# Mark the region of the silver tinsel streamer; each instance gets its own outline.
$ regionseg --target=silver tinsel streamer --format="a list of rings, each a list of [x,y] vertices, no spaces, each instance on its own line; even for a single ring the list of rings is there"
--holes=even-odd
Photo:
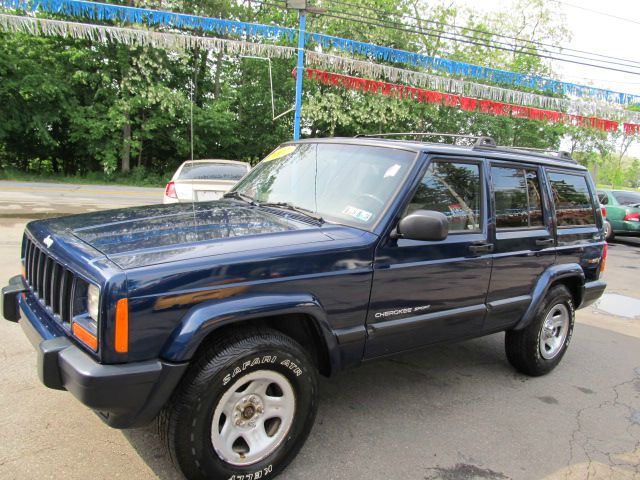
[[[640,113],[626,110],[617,105],[578,99],[562,99],[470,82],[457,78],[446,77],[374,63],[368,61],[306,50],[306,64],[312,66],[317,66],[360,75],[431,89],[436,91],[507,103],[565,112],[570,114],[604,118],[631,123],[640,123]],[[0,14],[0,30],[15,33],[20,32],[35,35],[58,36],[101,42],[118,42],[130,45],[148,46],[173,50],[183,50],[195,47],[235,55],[265,56],[272,58],[293,58],[298,50],[293,47],[217,38],[99,25],[4,14]]]
[[[0,14],[0,30],[15,33],[20,32],[35,35],[58,36],[102,42],[117,42],[131,45],[148,46],[172,50],[182,50],[196,47],[217,52],[222,51],[229,54],[260,56],[265,56],[273,58],[292,58],[298,50],[293,47],[248,42],[240,40],[234,40],[159,32],[127,28],[97,25],[30,17]]]
[[[455,78],[443,77],[422,72],[398,68],[356,59],[313,51],[306,51],[306,65],[318,67],[329,68],[341,72],[356,73],[368,78],[383,79],[413,86],[418,86],[436,91],[511,104],[526,106],[548,110],[560,111],[575,115],[598,117],[627,122],[640,123],[640,113],[629,111],[615,105],[579,99],[555,98],[533,93],[506,89],[494,86],[475,83]]]

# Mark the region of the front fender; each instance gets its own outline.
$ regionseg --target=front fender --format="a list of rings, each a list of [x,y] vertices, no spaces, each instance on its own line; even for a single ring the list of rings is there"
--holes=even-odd
[[[328,322],[324,309],[316,298],[309,294],[261,294],[239,296],[227,300],[206,302],[196,305],[187,312],[163,348],[161,356],[165,360],[173,362],[183,362],[191,359],[202,342],[209,334],[218,329],[227,325],[257,318],[289,314],[304,314],[312,317],[327,346],[332,370],[339,365],[339,355],[336,338]]]
[[[584,272],[580,265],[576,263],[569,263],[565,264],[553,265],[547,269],[539,276],[533,291],[531,302],[523,316],[513,329],[520,330],[528,326],[535,317],[537,311],[551,286],[559,280],[567,278],[575,278],[579,280],[581,286],[580,297],[582,296],[582,291],[584,290],[585,278]]]

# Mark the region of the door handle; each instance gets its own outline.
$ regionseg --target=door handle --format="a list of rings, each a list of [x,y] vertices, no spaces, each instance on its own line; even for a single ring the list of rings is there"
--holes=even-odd
[[[554,245],[555,242],[553,238],[549,238],[545,239],[537,239],[535,242],[536,246],[550,246]]]
[[[477,242],[468,246],[468,250],[473,254],[477,254],[488,253],[493,251],[494,245],[491,243],[481,242]]]

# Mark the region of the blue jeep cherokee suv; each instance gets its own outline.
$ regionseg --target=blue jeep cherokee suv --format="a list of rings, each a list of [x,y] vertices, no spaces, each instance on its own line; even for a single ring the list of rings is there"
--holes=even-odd
[[[465,339],[505,331],[506,357],[517,370],[534,377],[551,371],[566,353],[574,324],[574,310],[594,302],[606,288],[599,278],[606,256],[602,217],[588,171],[568,158],[497,147],[490,138],[480,138],[473,147],[374,138],[310,140],[283,144],[246,175],[223,200],[207,203],[148,206],[29,222],[22,245],[23,272],[3,289],[3,313],[7,320],[18,321],[37,350],[39,378],[50,388],[68,390],[114,428],[138,426],[157,417],[172,458],[188,478],[252,480],[276,476],[293,459],[311,430],[317,407],[317,374],[329,375],[362,362],[440,342]]]

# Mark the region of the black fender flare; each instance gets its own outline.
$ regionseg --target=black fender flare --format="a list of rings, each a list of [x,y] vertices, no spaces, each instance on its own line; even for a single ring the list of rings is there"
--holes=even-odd
[[[521,330],[528,326],[534,318],[537,311],[551,286],[560,280],[570,278],[578,279],[580,285],[579,300],[574,307],[579,308],[584,293],[585,277],[582,267],[576,263],[563,264],[553,265],[545,270],[538,278],[532,294],[532,299],[526,311],[517,324],[512,328],[515,330]]]
[[[196,305],[187,312],[172,333],[162,350],[161,357],[165,360],[178,363],[188,361],[193,357],[197,349],[205,338],[214,331],[225,326],[253,319],[290,314],[304,314],[311,317],[326,346],[331,371],[340,370],[340,355],[336,336],[328,321],[325,311],[318,299],[307,293],[295,294],[268,294],[246,295],[237,296],[227,300],[206,302]]]

